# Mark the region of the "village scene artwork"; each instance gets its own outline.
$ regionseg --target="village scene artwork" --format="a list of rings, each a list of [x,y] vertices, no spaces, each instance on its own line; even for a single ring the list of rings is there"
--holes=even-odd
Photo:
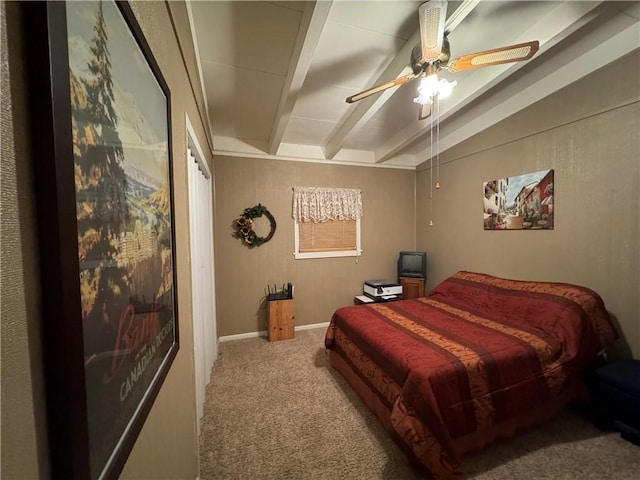
[[[137,412],[176,338],[175,291],[173,269],[168,129],[168,101],[114,1],[99,2],[67,2],[68,43],[78,247],[91,470],[93,478],[98,478]]]
[[[535,230],[554,229],[553,201],[554,197],[554,170],[550,169],[521,175],[484,182],[483,187],[483,221],[485,230],[520,230],[524,229]]]

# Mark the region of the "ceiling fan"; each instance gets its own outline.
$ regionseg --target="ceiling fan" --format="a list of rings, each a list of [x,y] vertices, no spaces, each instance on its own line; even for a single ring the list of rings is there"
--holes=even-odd
[[[450,49],[445,26],[447,7],[447,0],[431,0],[421,4],[418,10],[420,29],[420,42],[414,46],[411,52],[410,66],[412,73],[370,88],[351,96],[346,99],[346,103],[353,103],[369,96],[412,81],[417,78],[421,78],[421,84],[418,88],[419,96],[413,101],[420,104],[418,118],[422,120],[430,115],[432,101],[435,96],[445,97],[457,82],[448,83],[445,79],[439,79],[436,74],[442,70],[457,72],[471,69],[507,63],[511,63],[530,59],[539,50],[539,41],[533,41],[507,46],[466,55],[450,60]]]

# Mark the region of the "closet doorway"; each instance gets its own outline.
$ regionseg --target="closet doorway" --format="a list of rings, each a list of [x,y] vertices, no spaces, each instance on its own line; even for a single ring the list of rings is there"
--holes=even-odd
[[[205,396],[205,389],[210,380],[210,373],[217,355],[217,346],[214,263],[213,226],[213,178],[187,115],[186,121],[187,129],[187,150],[188,172],[190,241],[192,286],[192,303],[196,392],[196,403],[198,431],[199,436]]]

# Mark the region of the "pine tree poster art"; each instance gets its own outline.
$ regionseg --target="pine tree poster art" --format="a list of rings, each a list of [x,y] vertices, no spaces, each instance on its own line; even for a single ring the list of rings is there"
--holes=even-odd
[[[92,478],[98,478],[110,461],[111,454],[131,426],[132,420],[176,338],[169,154],[168,101],[115,3],[106,2],[67,2],[68,44],[78,242],[91,472]]]

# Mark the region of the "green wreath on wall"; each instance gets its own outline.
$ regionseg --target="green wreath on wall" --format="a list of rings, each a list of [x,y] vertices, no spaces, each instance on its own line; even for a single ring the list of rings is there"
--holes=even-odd
[[[265,206],[259,204],[249,208],[246,208],[240,216],[234,220],[233,225],[235,231],[233,234],[236,238],[240,238],[244,244],[250,248],[261,245],[269,241],[274,235],[276,228],[276,222],[274,217]],[[270,233],[265,237],[261,237],[256,234],[253,229],[253,219],[264,216],[270,221]]]

